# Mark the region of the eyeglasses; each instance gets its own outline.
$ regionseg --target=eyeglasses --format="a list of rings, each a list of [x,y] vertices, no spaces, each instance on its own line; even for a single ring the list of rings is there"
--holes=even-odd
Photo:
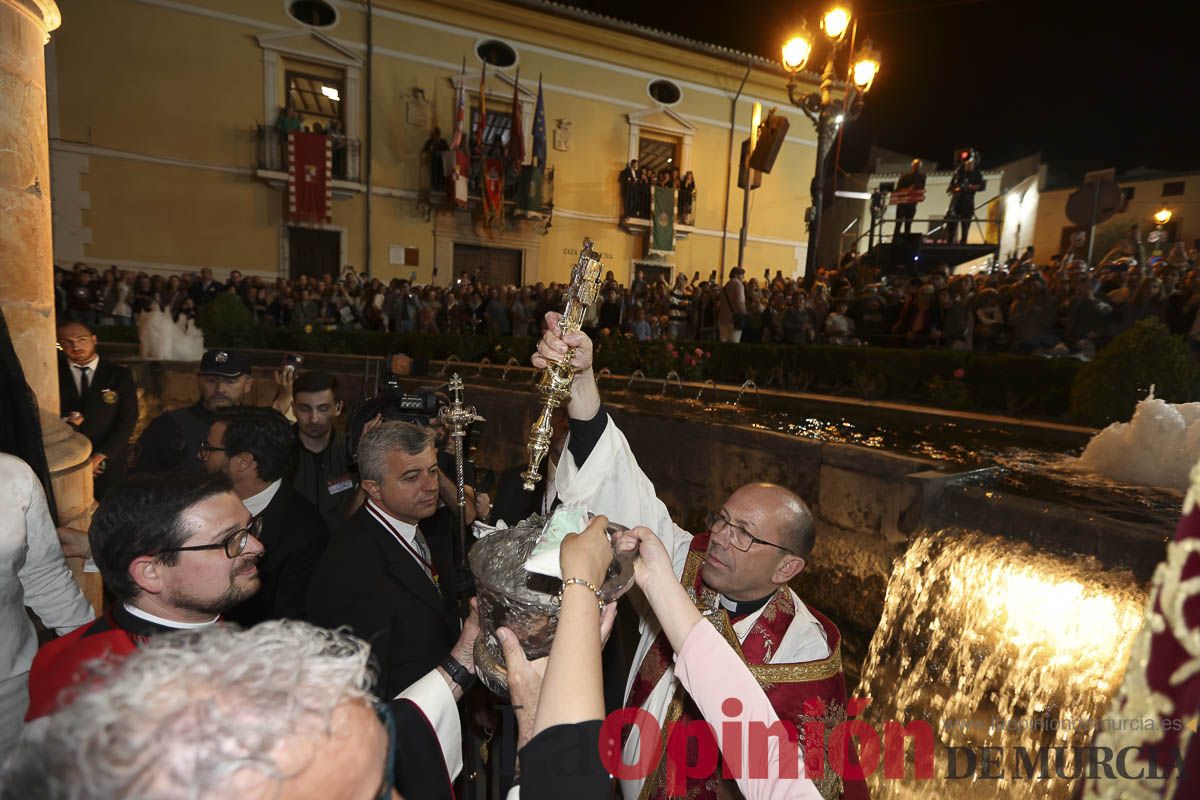
[[[755,544],[767,545],[791,553],[791,549],[762,539],[754,536],[743,528],[730,521],[723,511],[708,514],[706,523],[710,532],[716,535],[723,530],[727,530],[731,546],[742,552],[746,552]]]
[[[211,444],[206,439],[199,444],[198,454],[199,460],[205,461],[211,452],[227,452],[226,448],[216,446]]]
[[[259,539],[263,525],[263,518],[259,516],[252,519],[249,526],[232,532],[220,542],[204,545],[198,545],[161,549],[159,553],[198,551],[223,549],[228,559],[233,559],[245,552],[250,535]]]

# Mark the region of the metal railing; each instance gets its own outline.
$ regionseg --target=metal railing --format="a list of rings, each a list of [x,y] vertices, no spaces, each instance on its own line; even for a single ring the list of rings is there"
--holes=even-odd
[[[258,169],[280,172],[287,172],[287,133],[274,126],[258,125],[256,128],[257,164]],[[332,176],[334,180],[357,182],[361,181],[361,144],[359,140],[347,138],[343,136],[332,136]]]

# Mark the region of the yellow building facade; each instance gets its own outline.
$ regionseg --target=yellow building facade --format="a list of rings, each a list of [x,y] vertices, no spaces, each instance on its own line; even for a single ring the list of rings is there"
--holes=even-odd
[[[809,122],[786,102],[786,74],[772,62],[532,0],[379,0],[368,17],[364,3],[278,0],[62,0],[63,24],[46,52],[56,261],[162,272],[213,269],[219,278],[233,268],[254,276],[294,275],[302,248],[315,249],[330,273],[349,265],[385,280],[396,276],[446,285],[459,267],[504,250],[524,283],[565,279],[583,238],[590,237],[620,281],[628,282],[647,249],[646,227],[622,223],[618,172],[652,140],[672,147],[674,166],[694,173],[698,189],[693,225],[677,227],[676,252],[666,260],[678,270],[727,273],[736,263],[743,193],[736,186],[740,143],[749,133],[753,102],[780,109],[792,123],[773,170],[753,194],[745,265],[752,276],[763,269],[802,273],[807,235],[803,221],[815,159],[815,135]],[[511,112],[517,70],[525,152],[530,152],[538,76],[543,78],[548,164],[553,170],[553,213],[547,222],[511,219],[489,228],[480,224],[477,207],[452,211],[429,187],[429,168],[421,152],[435,126],[451,139],[458,85],[465,85],[468,127],[478,108],[482,60],[497,49],[516,57],[510,67],[487,67],[487,106]],[[349,145],[334,181],[331,222],[298,227],[287,220],[287,177],[273,125],[286,100],[303,95],[308,110],[338,117]],[[679,94],[666,103],[650,94],[654,81],[667,81]]]

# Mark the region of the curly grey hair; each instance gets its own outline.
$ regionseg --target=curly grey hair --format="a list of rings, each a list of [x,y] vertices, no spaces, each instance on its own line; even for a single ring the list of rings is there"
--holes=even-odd
[[[382,481],[386,477],[388,469],[387,458],[389,453],[397,449],[408,455],[417,455],[423,452],[434,443],[434,434],[431,429],[400,421],[391,421],[382,423],[361,438],[356,456],[360,476],[363,480]]]
[[[349,700],[370,700],[369,645],[341,631],[330,631],[297,621],[266,622],[246,631],[224,625],[159,636],[123,661],[97,661],[92,682],[66,709],[28,725],[0,780],[0,800],[119,800],[187,800],[228,795],[234,775],[248,770],[274,782],[284,780],[271,752],[286,737],[328,732],[334,708]]]

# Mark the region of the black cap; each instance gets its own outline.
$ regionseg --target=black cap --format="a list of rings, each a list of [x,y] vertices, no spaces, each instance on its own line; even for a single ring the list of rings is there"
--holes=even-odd
[[[219,349],[205,351],[198,374],[203,375],[213,375],[231,378],[251,374],[251,363],[248,357],[236,351]]]

